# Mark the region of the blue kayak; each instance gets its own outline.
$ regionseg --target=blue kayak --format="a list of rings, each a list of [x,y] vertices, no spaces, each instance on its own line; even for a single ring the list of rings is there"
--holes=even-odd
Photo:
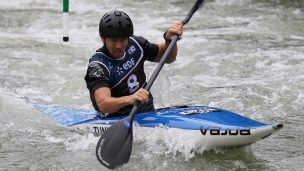
[[[216,147],[237,147],[251,144],[264,138],[265,138],[274,133],[283,127],[282,123],[269,124],[260,122],[243,116],[229,111],[217,108],[205,106],[179,106],[177,107],[171,107],[159,109],[155,111],[149,112],[139,113],[135,115],[134,120],[141,127],[149,129],[154,129],[158,127],[164,126],[172,130],[180,131],[191,134],[198,137],[200,141],[209,146]],[[106,118],[99,118],[94,110],[90,110],[67,108],[53,105],[33,104],[35,108],[45,113],[50,117],[69,129],[73,129],[96,133],[101,133],[110,127],[114,123],[125,117],[125,116]]]

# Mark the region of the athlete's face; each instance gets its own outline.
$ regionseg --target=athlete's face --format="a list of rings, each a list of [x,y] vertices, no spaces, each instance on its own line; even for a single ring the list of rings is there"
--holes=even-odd
[[[106,38],[104,39],[103,37],[102,41],[105,43],[108,50],[113,57],[117,59],[122,57],[124,55],[126,48],[128,44],[128,38]]]

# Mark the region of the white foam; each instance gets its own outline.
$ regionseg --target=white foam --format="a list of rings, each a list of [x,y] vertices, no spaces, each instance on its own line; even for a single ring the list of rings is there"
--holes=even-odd
[[[160,155],[167,155],[173,158],[177,157],[178,155],[182,155],[185,161],[188,161],[195,156],[195,153],[200,153],[201,155],[205,149],[206,151],[206,146],[196,134],[188,134],[182,130],[173,129],[169,129],[165,126],[161,125],[153,129],[145,129],[135,125],[134,132],[134,141],[140,142],[145,144],[147,149],[146,150],[153,154]]]
[[[98,142],[99,137],[95,137],[93,134],[89,133],[82,133],[80,134],[76,132],[66,132],[66,135],[63,139],[61,136],[57,136],[53,131],[43,131],[42,134],[44,136],[44,140],[53,143],[60,143],[64,144],[67,151],[72,151],[87,150],[92,148],[92,146],[96,146],[96,142]],[[67,128],[62,128],[65,129]]]
[[[297,9],[293,11],[293,14],[297,15],[301,15],[302,13],[303,12],[299,9]]]

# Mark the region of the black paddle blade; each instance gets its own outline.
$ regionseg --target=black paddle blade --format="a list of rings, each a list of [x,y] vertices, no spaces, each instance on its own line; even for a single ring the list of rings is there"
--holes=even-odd
[[[118,166],[128,162],[130,158],[132,150],[133,137],[132,128],[132,119],[134,118],[129,116],[117,122],[111,126],[104,132],[103,133],[98,142],[96,148],[96,155],[99,162],[106,167],[110,169],[113,169]]]

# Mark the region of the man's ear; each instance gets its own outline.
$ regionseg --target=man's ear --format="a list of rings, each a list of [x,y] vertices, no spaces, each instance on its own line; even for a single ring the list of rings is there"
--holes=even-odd
[[[105,43],[105,38],[103,38],[101,37],[102,42]]]

